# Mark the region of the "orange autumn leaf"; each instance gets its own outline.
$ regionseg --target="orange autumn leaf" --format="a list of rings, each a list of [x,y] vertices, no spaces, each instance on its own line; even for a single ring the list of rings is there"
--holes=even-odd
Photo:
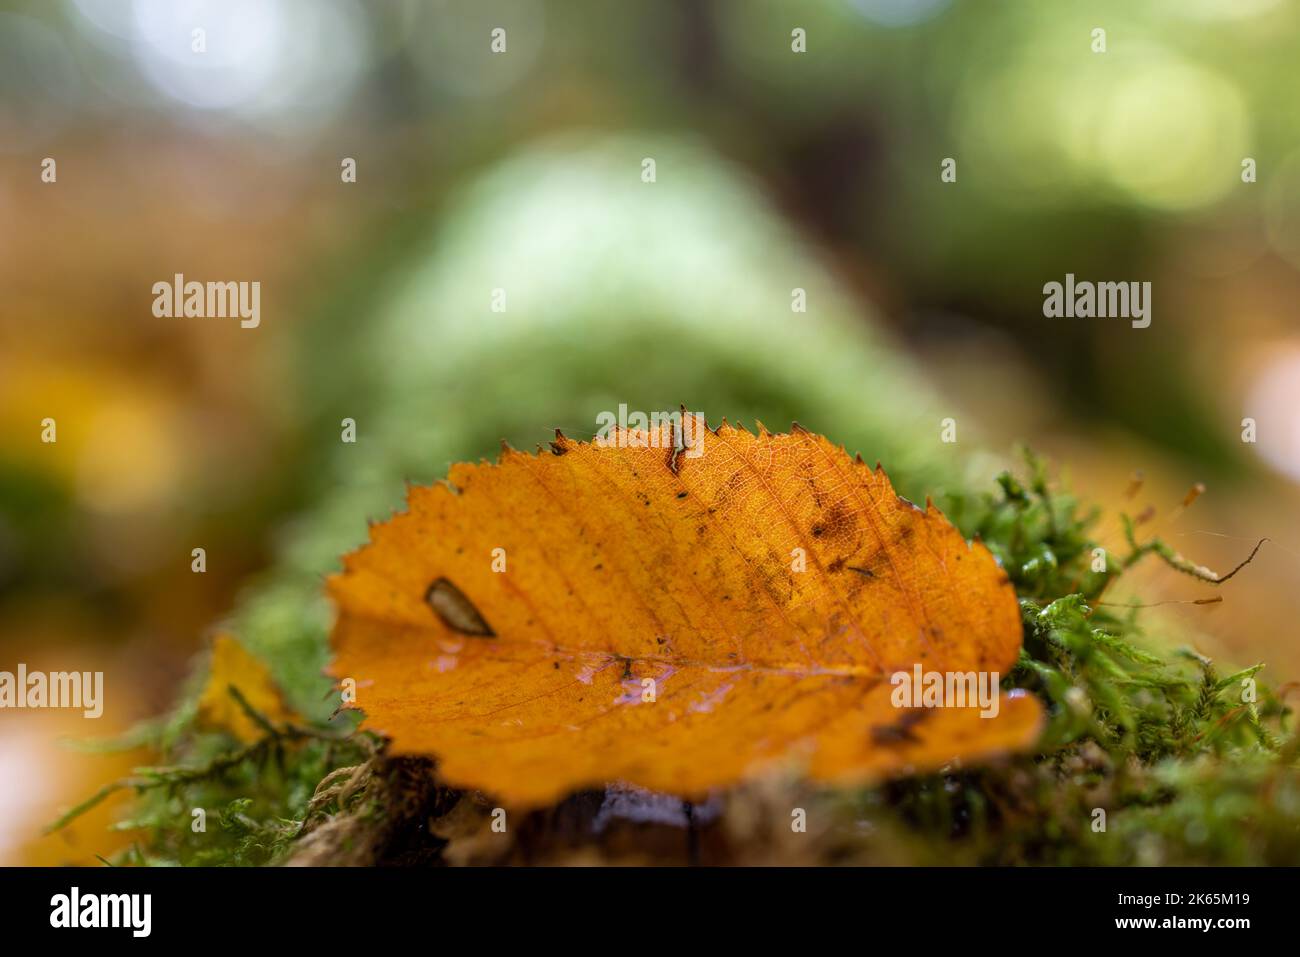
[[[1015,663],[1021,643],[1020,613],[1010,580],[982,544],[969,545],[933,505],[922,510],[896,496],[886,476],[797,425],[790,434],[756,436],[723,423],[687,455],[674,449],[671,430],[617,432],[604,447],[563,438],[537,457],[506,449],[497,464],[456,464],[445,483],[410,489],[408,511],[371,528],[371,543],[344,558],[344,571],[328,583],[339,613],[333,634],[335,678],[353,678],[366,726],[389,737],[396,753],[434,754],[447,783],[490,792],[516,806],[538,806],[581,788],[618,780],[689,797],[777,769],[797,768],[818,782],[849,783],[982,758],[1029,746],[1040,731],[1041,709],[1035,697],[1018,691],[996,699],[996,717],[981,717],[977,707],[895,707],[889,677],[898,671],[1003,673]]]
[[[254,741],[266,733],[239,703],[229,689],[235,688],[251,708],[273,723],[296,721],[297,716],[285,703],[281,693],[268,668],[231,636],[220,633],[213,642],[209,675],[198,702],[197,720],[202,727],[227,731],[241,741]]]

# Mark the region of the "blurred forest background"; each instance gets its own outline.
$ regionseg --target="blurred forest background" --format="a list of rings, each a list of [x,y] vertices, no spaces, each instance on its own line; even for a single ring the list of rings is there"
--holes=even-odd
[[[495,455],[500,438],[530,449],[557,428],[589,438],[601,409],[691,409],[783,430],[792,418],[884,464],[910,496],[988,485],[1019,442],[1049,455],[1081,496],[1118,508],[1135,469],[1147,477],[1135,506],[1156,505],[1152,527],[1190,558],[1224,571],[1262,536],[1273,540],[1212,606],[1164,605],[1165,627],[1237,665],[1265,660],[1274,686],[1300,676],[1293,626],[1300,610],[1300,112],[1294,108],[1300,4],[1289,0],[1012,0],[382,0],[4,0],[0,23],[0,669],[105,670],[106,716],[93,724],[70,712],[0,712],[0,863],[85,861],[101,850],[109,805],[57,837],[35,838],[57,810],[138,762],[138,755],[86,756],[59,740],[112,733],[170,707],[204,638],[280,565],[293,564],[301,592],[402,499],[402,479],[435,480],[456,459]],[[173,277],[262,282],[262,323],[153,317],[151,286]],[[1078,278],[1153,283],[1153,323],[1042,317],[1043,283]],[[1124,585],[1147,601],[1205,598],[1214,589],[1155,565]],[[1174,508],[1197,480],[1209,491],[1185,513]],[[357,445],[340,444],[342,417],[356,418]],[[58,420],[58,443],[40,442],[42,418]],[[191,573],[191,548],[207,550],[207,573]],[[940,443],[942,418],[956,420],[958,442]],[[43,158],[57,159],[57,183],[41,182]],[[791,52],[792,29],[807,30],[807,53]],[[791,312],[793,288],[807,290],[808,312]],[[957,159],[957,182],[940,182],[944,158]],[[656,159],[657,182],[641,182],[642,158]],[[1257,160],[1258,183],[1241,181],[1245,157]],[[506,29],[507,52],[490,52],[495,27]],[[1241,441],[1245,416],[1257,421],[1258,442]],[[507,290],[507,312],[492,312],[492,289]],[[357,182],[341,181],[343,158],[356,159]],[[1107,52],[1092,52],[1095,27],[1107,30]]]

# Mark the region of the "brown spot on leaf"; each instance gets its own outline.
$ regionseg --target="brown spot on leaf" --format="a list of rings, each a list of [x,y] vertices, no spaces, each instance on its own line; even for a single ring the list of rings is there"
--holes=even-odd
[[[450,628],[462,634],[473,636],[494,637],[495,633],[475,606],[451,581],[444,577],[440,577],[433,582],[426,591],[425,600],[444,623]]]
[[[895,722],[885,725],[876,725],[871,728],[872,739],[875,743],[886,746],[908,743],[920,743],[920,739],[915,733],[914,729],[929,717],[930,711],[913,709],[903,712]]]

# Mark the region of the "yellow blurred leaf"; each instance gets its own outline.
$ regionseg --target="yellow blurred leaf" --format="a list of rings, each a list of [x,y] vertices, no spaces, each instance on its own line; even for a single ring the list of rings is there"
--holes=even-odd
[[[221,634],[214,640],[208,680],[198,703],[198,722],[203,728],[228,731],[241,741],[253,741],[266,733],[239,703],[229,689],[236,688],[249,706],[274,723],[294,722],[298,716],[284,703],[282,695],[266,666],[248,652],[232,636]]]

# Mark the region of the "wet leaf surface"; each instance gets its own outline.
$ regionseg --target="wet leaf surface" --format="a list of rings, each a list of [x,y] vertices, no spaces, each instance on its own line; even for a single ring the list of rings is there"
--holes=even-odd
[[[1020,615],[1012,585],[985,548],[969,544],[935,508],[920,509],[895,495],[886,475],[806,430],[756,436],[725,424],[704,434],[698,456],[681,454],[669,431],[617,433],[609,448],[559,437],[547,454],[504,451],[498,464],[456,465],[445,483],[411,489],[408,511],[372,528],[370,544],[345,558],[345,570],[328,583],[339,613],[333,636],[335,678],[353,678],[366,726],[390,737],[394,753],[435,755],[446,783],[490,792],[512,806],[540,806],[580,789],[618,781],[690,798],[778,769],[836,785],[982,759],[1032,745],[1042,724],[1039,702],[1023,692],[1001,696],[995,717],[982,717],[978,707],[898,708],[888,676],[899,671],[1004,673],[1015,663],[1021,644]]]

